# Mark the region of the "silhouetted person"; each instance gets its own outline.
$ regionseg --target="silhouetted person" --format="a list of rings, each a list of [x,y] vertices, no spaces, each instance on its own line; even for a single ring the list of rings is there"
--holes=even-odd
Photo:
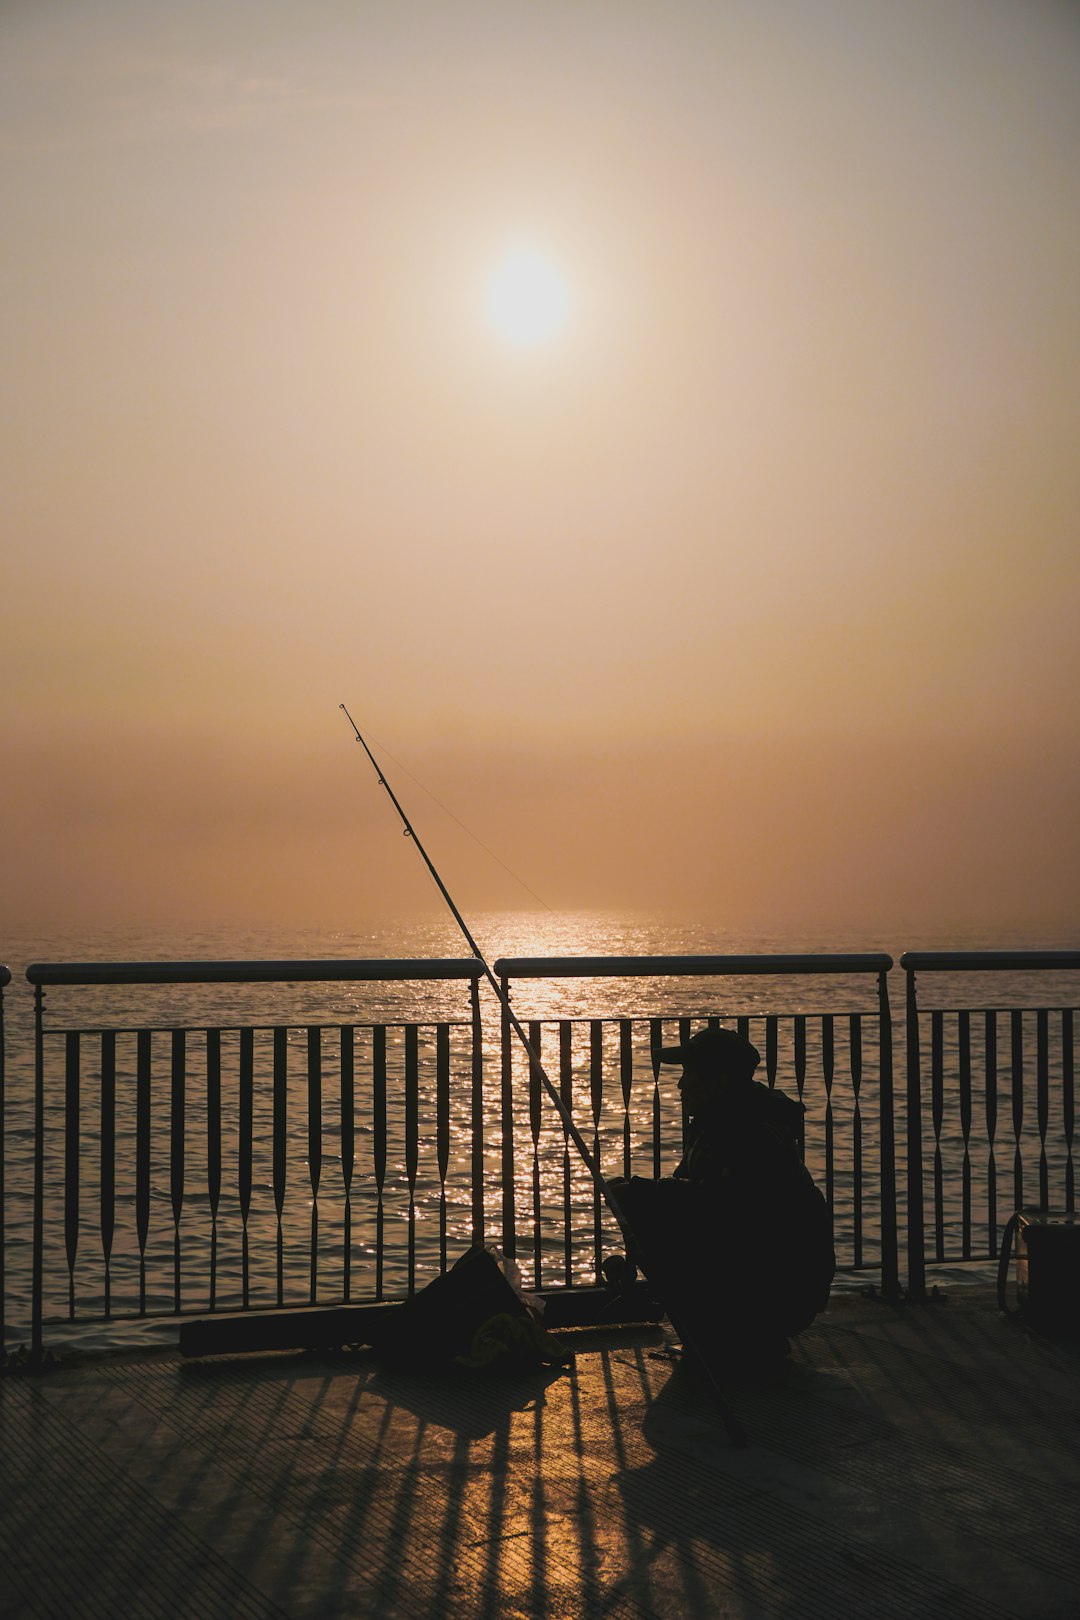
[[[799,1154],[803,1105],[752,1079],[761,1056],[753,1045],[731,1029],[706,1029],[681,1046],[662,1049],[661,1062],[684,1064],[679,1086],[689,1117],[685,1156],[671,1178],[618,1181],[612,1189],[629,1222],[648,1275],[686,1340],[684,1351],[701,1353],[721,1367],[754,1369],[779,1362],[789,1351],[788,1338],[806,1328],[827,1302],[835,1267],[828,1210]]]

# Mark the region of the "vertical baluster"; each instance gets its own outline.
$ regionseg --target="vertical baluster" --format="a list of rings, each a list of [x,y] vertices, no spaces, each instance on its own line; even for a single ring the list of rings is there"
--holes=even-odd
[[[958,1052],[960,1117],[963,1146],[962,1175],[962,1255],[965,1260],[972,1259],[971,1202],[971,1170],[969,1143],[972,1115],[972,1081],[969,1012],[960,1011],[958,1027]]]
[[[736,1024],[737,1033],[745,1040],[750,1041],[751,1039],[749,1015],[741,1014],[737,1017]],[[709,1027],[719,1027],[719,1018],[709,1018],[708,1023]]]
[[[483,1245],[485,1240],[484,1177],[484,1144],[483,1047],[479,984],[475,979],[470,982],[471,1037],[471,1172],[472,1194],[472,1244]],[[504,995],[508,993],[505,979],[503,985]]]
[[[516,1254],[515,1162],[513,1111],[513,1072],[514,1046],[508,1008],[504,1001],[501,1006],[500,1119],[501,1142],[500,1161],[502,1219],[502,1246],[505,1254],[512,1259]]]
[[[65,1193],[64,1212],[65,1245],[69,1283],[69,1319],[75,1318],[75,1288],[74,1275],[77,1253],[79,1226],[80,1070],[80,1035],[76,1032],[69,1032],[65,1039]]]
[[[807,1051],[806,1034],[806,1015],[799,1014],[794,1017],[794,1065],[798,1099],[802,1103],[805,1089]],[[800,1115],[798,1144],[800,1157],[805,1157],[805,1113]]]
[[[571,1197],[571,1170],[569,1148],[569,1134],[564,1123],[563,1128],[563,1204],[564,1226],[564,1282],[568,1287],[572,1282],[572,1249],[573,1245]],[[560,1097],[567,1112],[572,1118],[573,1100],[572,1042],[573,1027],[569,1020],[561,1020],[559,1024],[559,1045]]]
[[[384,1190],[387,1155],[387,1118],[386,1029],[384,1025],[373,1027],[372,1070],[372,1129],[373,1159],[376,1189],[376,1300],[384,1298],[384,1229],[385,1225]]]
[[[1023,1126],[1023,1033],[1022,1014],[1020,1010],[1013,1010],[1010,1015],[1011,1035],[1011,1084],[1012,1124],[1014,1136],[1014,1207],[1019,1210],[1023,1205],[1023,1170],[1020,1140]]]
[[[770,1088],[774,1088],[776,1083],[778,1068],[778,1035],[779,1021],[777,1015],[771,1014],[766,1017],[765,1024],[766,1072],[767,1083]]]
[[[218,1221],[222,1168],[221,1145],[221,1031],[215,1028],[206,1030],[207,1188],[211,1219],[211,1236],[209,1302],[210,1311],[216,1309],[216,1293],[218,1242]]]
[[[888,973],[886,969],[878,974],[878,1061],[879,1083],[878,1124],[879,1150],[879,1200],[881,1231],[881,1277],[883,1294],[888,1301],[900,1298],[897,1193],[895,1157],[895,1105],[893,1059],[893,1026],[888,985]]]
[[[450,1149],[450,1031],[447,1023],[440,1023],[437,1029],[436,1052],[436,1139],[439,1182],[440,1273],[447,1269],[447,1212],[446,1189]]]
[[[985,1103],[988,1145],[987,1172],[988,1248],[988,1258],[997,1259],[997,1170],[995,1154],[995,1143],[997,1123],[997,1013],[988,1010],[985,1014],[984,1029]]]
[[[251,1204],[253,1176],[254,1061],[254,1032],[251,1027],[241,1028],[239,1042],[238,1155],[238,1192],[242,1226],[241,1237],[242,1246],[241,1263],[242,1307],[248,1309],[250,1301],[250,1266],[248,1224]]]
[[[620,1076],[623,1112],[623,1157],[622,1174],[624,1178],[629,1178],[632,1172],[630,1107],[632,1094],[633,1068],[633,1034],[632,1021],[628,1018],[622,1018],[619,1024]]]
[[[943,1123],[944,1093],[944,1036],[943,1013],[935,1009],[931,1015],[931,1110],[934,1139],[933,1179],[934,1193],[935,1257],[940,1264],[944,1259],[944,1189],[941,1138]]]
[[[139,1284],[140,1314],[146,1313],[146,1252],[149,1226],[151,1173],[151,1096],[152,1036],[149,1030],[139,1030],[137,1036],[136,1077],[136,1228],[139,1253]]]
[[[1037,1014],[1036,1082],[1037,1090],[1037,1119],[1040,1142],[1039,1174],[1040,1204],[1043,1208],[1049,1208],[1049,1174],[1046,1147],[1046,1138],[1049,1121],[1049,1017],[1047,1009],[1040,1009]]]
[[[343,1298],[347,1303],[351,1298],[351,1231],[352,1221],[351,1192],[355,1162],[355,1033],[352,1025],[342,1025],[339,1031],[340,1063],[340,1146],[344,1200],[343,1223]]]
[[[909,1297],[921,1301],[925,1295],[925,1271],[923,1185],[921,1054],[921,1037],[915,972],[909,968],[907,972],[906,1007],[907,1079],[908,1284]]]
[[[174,1310],[178,1314],[182,1309],[181,1287],[181,1251],[180,1228],[185,1186],[185,1147],[186,1035],[183,1029],[173,1029],[171,1039],[170,1192],[174,1234]]]
[[[659,1089],[660,1051],[664,1044],[663,1020],[653,1017],[650,1021],[650,1059],[653,1077],[652,1104],[652,1172],[654,1179],[661,1176],[661,1105]]]
[[[685,1100],[680,1092],[680,1137],[679,1152],[680,1158],[685,1155],[687,1147],[687,1134],[689,1123],[689,1116]],[[678,1020],[678,1044],[684,1047],[691,1035],[691,1022],[689,1018],[683,1017]]]
[[[34,1063],[33,1146],[34,1157],[33,1184],[31,1310],[31,1356],[34,1364],[40,1364],[43,1353],[44,1223],[44,1143],[45,989],[38,983],[34,989],[35,1052]]]
[[[860,1094],[863,1070],[861,1015],[852,1013],[849,1017],[849,1039],[850,1069],[853,1097],[852,1139],[853,1225],[853,1263],[856,1269],[863,1264],[863,1182],[862,1159],[862,1124]]]
[[[1061,1015],[1063,1122],[1066,1141],[1065,1182],[1065,1207],[1068,1212],[1074,1212],[1075,1202],[1073,1147],[1074,1121],[1074,1066],[1073,1009],[1064,1009]]]
[[[533,1205],[533,1233],[534,1287],[540,1287],[542,1274],[542,1194],[539,1145],[543,1114],[542,1084],[531,1064],[528,1083]],[[542,1024],[539,1020],[529,1022],[530,1043],[542,1063]]]
[[[601,1169],[600,1118],[603,1096],[603,1023],[595,1018],[590,1024],[590,1098],[593,1127],[592,1152],[595,1165]],[[595,1280],[598,1284],[602,1281],[601,1200],[598,1185],[593,1181],[593,1228]]]
[[[276,1304],[281,1307],[284,1301],[284,1266],[283,1211],[287,1180],[288,1080],[288,1028],[276,1025],[273,1029],[272,1162],[272,1184],[276,1218]]]
[[[309,1296],[311,1305],[317,1302],[318,1238],[318,1201],[322,1164],[322,1032],[319,1026],[308,1026],[307,1033],[308,1143],[308,1160],[312,1202],[310,1233],[310,1263]]]
[[[100,1222],[104,1268],[104,1314],[107,1320],[111,1315],[111,1258],[115,1225],[116,1103],[116,1072],[115,1031],[103,1031],[101,1037],[100,1199]]]
[[[825,1120],[825,1195],[831,1221],[834,1217],[835,1195],[834,1128],[832,1097],[835,1056],[834,1033],[834,1022],[832,1014],[824,1014],[822,1018],[822,1072],[826,1097]]]
[[[418,1106],[418,1026],[410,1022],[405,1028],[405,1113],[404,1118],[406,1175],[408,1190],[407,1238],[407,1292],[411,1295],[415,1290],[416,1242],[416,1185],[418,1166],[419,1113]]]

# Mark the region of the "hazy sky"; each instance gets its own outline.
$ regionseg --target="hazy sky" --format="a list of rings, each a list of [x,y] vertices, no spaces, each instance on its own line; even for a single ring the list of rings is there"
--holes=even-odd
[[[428,901],[430,888],[338,709],[339,701],[551,906],[667,907],[722,925],[858,926],[894,946],[908,924],[1059,927],[1078,917],[1080,794],[1080,12],[1065,0],[779,0],[523,4],[7,0],[0,10],[3,517],[1,890],[8,927],[237,920],[355,927]],[[526,242],[562,277],[568,314],[548,339],[523,347],[495,328],[484,291],[505,250]],[[405,775],[394,781],[464,908],[530,902]]]

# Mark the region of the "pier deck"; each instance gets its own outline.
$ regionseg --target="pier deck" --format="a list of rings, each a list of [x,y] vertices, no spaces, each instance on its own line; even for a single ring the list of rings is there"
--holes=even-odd
[[[581,1338],[574,1368],[562,1374],[440,1383],[384,1373],[367,1351],[184,1363],[173,1350],[107,1355],[39,1377],[10,1377],[1,1383],[0,1613],[4,1620],[238,1616],[240,1620],[478,1616],[717,1617],[954,1616],[958,1620],[1074,1620],[1080,1609],[1080,1351],[999,1319],[989,1289],[959,1287],[940,1305],[894,1306],[847,1294],[795,1344],[791,1365],[771,1387],[731,1387],[730,1398],[752,1435],[748,1450],[733,1449],[704,1392],[672,1364],[661,1330]]]

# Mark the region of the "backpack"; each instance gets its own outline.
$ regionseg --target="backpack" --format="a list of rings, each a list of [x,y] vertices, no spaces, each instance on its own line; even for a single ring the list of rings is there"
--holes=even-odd
[[[389,1368],[417,1372],[434,1372],[456,1366],[483,1368],[508,1361],[518,1366],[558,1365],[573,1358],[541,1327],[537,1316],[508,1278],[497,1251],[475,1246],[458,1259],[451,1268],[384,1316],[372,1334],[372,1346]]]

